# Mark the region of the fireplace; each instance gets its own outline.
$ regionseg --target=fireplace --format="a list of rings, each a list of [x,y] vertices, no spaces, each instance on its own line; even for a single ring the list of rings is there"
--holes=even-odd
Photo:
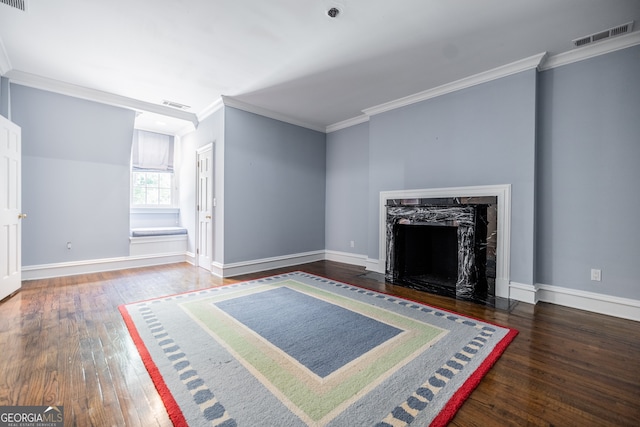
[[[497,211],[498,201],[496,196],[464,197],[393,199],[386,199],[386,258],[385,279],[398,285],[457,298],[487,302],[496,298]]]
[[[414,283],[418,286],[423,284],[436,286],[455,291],[458,274],[458,238],[456,226],[427,224],[416,224],[397,222],[395,229],[395,242],[393,282],[401,282]]]

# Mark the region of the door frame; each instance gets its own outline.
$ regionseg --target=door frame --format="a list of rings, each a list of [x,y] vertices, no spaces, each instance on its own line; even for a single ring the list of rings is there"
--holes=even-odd
[[[0,130],[5,136],[1,138],[9,160],[7,164],[7,176],[13,175],[16,181],[0,184],[7,186],[1,192],[3,201],[0,207],[0,226],[6,226],[7,233],[0,243],[7,251],[1,255],[4,259],[0,260],[3,266],[0,279],[0,301],[16,293],[21,288],[22,274],[22,220],[27,217],[22,211],[22,194],[21,171],[22,166],[21,143],[21,128],[0,114]]]
[[[196,149],[195,164],[195,187],[196,191],[195,204],[195,240],[194,238],[195,245],[194,264],[195,266],[204,268],[209,271],[212,271],[212,265],[204,266],[200,265],[200,257],[199,250],[202,237],[200,233],[199,202],[200,187],[199,172],[199,162],[200,156],[208,151],[211,151],[211,165],[209,177],[211,183],[212,211],[216,208],[215,207],[215,184],[214,180],[215,174],[215,141],[214,141]],[[213,234],[214,225],[216,219],[212,212],[211,231],[212,235],[211,255],[211,264],[213,261],[213,251],[214,247]]]

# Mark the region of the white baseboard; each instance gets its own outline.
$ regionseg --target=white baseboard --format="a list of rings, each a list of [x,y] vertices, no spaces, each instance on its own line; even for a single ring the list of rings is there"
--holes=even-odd
[[[196,264],[196,256],[194,253],[187,251],[185,254],[185,261],[190,264],[195,266]]]
[[[367,266],[367,262],[368,260],[366,256],[352,253],[342,252],[338,251],[326,250],[325,253],[325,260],[333,261],[338,262],[365,267]]]
[[[337,251],[329,250],[320,250],[311,252],[294,254],[278,257],[269,258],[226,264],[213,261],[212,266],[212,274],[221,277],[231,277],[239,275],[252,273],[303,264],[311,262],[326,260],[364,267],[370,271],[369,265],[378,268],[378,260],[371,260],[364,255]]]
[[[618,297],[597,293],[557,286],[544,284],[539,284],[531,285],[514,282],[510,282],[509,288],[511,299],[536,305],[535,304],[540,301],[592,312],[631,320],[640,321],[640,300]]]
[[[187,257],[184,252],[171,253],[111,258],[58,263],[27,266],[22,266],[22,280],[33,280],[93,273],[166,264],[185,262]]]
[[[524,284],[516,282],[511,281],[509,284],[509,298],[513,300],[519,301],[535,305],[538,301],[537,293],[537,289],[535,285]]]
[[[378,259],[367,258],[366,261],[365,267],[367,271],[377,272],[378,273],[385,274],[385,268],[386,268],[385,264]]]
[[[532,304],[541,301],[640,322],[640,300],[618,297],[557,286],[542,284],[531,285],[514,282],[509,282],[509,294],[511,299]],[[27,266],[22,267],[22,280],[33,280],[142,267],[184,262],[195,265],[195,254],[187,252],[112,258]],[[221,277],[230,277],[324,260],[334,261],[354,265],[363,266],[369,271],[384,273],[384,265],[381,269],[379,260],[369,258],[364,255],[327,250],[316,251],[228,264],[212,263],[212,274]]]
[[[508,286],[510,299],[535,305],[537,302],[541,301],[602,314],[631,320],[640,321],[640,300],[612,296],[562,287],[543,284],[525,284],[511,281]],[[343,256],[336,261],[357,265],[362,265],[362,259],[365,258],[364,265],[367,271],[379,272],[384,274],[384,265],[380,265],[379,260],[349,254],[353,257]],[[331,259],[334,255],[327,251],[327,259]],[[358,262],[350,262],[350,258],[354,258]]]
[[[223,278],[269,270],[296,265],[325,260],[325,250],[316,251],[282,256],[225,264],[213,261],[212,265],[212,274]]]
[[[640,321],[640,300],[618,297],[597,293],[556,286],[543,284],[536,284],[538,290],[537,294],[538,300],[551,303],[588,311],[636,321]]]

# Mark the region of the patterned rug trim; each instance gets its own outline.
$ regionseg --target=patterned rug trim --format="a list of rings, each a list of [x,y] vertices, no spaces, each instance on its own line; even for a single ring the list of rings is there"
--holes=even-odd
[[[448,360],[412,392],[406,394],[407,398],[376,423],[376,427],[408,426],[419,417],[450,381],[455,381],[453,394],[449,391],[436,407],[441,407],[435,416],[430,415],[430,426],[445,426],[452,418],[518,333],[512,329],[411,300],[302,272],[295,272],[152,299],[119,307],[126,325],[174,425],[187,427],[194,414],[187,418],[170,389],[177,390],[165,381],[160,370],[171,366],[209,426],[236,427],[237,422],[222,404],[188,357],[189,351],[183,350],[170,334],[154,311],[155,304],[173,299],[178,307],[207,333],[302,422],[309,426],[324,426],[335,421],[337,417],[409,363],[413,363],[438,341],[449,333],[448,329],[425,323],[391,310],[332,292],[294,280],[299,277],[333,286],[409,308],[477,330],[475,337],[461,345]],[[242,323],[247,321],[225,308],[226,300],[260,297],[275,289],[281,289],[309,296],[350,312],[383,322],[391,335],[370,350],[366,348],[333,369],[318,371],[272,343]],[[494,337],[490,352],[484,352],[482,363],[475,362],[472,373],[460,384],[457,376],[490,341],[497,330],[504,334],[496,343]],[[167,359],[160,367],[157,352],[154,358],[147,347],[151,342],[140,335],[141,318],[150,335]],[[131,311],[136,306],[137,324]],[[222,289],[226,291],[223,295],[215,292]],[[203,296],[199,299],[187,300],[196,296]],[[240,285],[255,285],[244,288]]]

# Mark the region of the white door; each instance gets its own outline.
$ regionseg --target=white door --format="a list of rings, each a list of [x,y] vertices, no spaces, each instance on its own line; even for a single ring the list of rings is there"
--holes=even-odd
[[[213,202],[214,189],[213,184],[213,154],[212,145],[208,145],[197,152],[197,185],[198,189],[197,198],[198,229],[197,244],[197,261],[199,266],[211,271],[211,265],[213,258]]]
[[[0,115],[0,174],[1,178],[0,185],[0,300],[10,295],[19,289],[21,285],[21,220],[27,216],[21,212],[21,128]]]

